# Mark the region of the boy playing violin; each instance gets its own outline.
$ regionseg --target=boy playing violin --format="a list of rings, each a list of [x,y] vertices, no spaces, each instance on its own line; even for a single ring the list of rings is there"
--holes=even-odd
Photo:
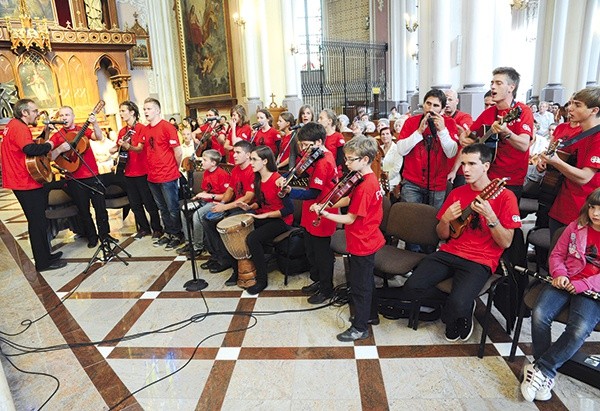
[[[355,185],[350,194],[336,203],[335,207],[348,207],[348,214],[333,214],[326,210],[321,211],[321,216],[335,223],[345,224],[346,241],[350,267],[349,275],[350,291],[355,314],[351,320],[352,326],[336,337],[340,341],[347,342],[369,338],[368,324],[378,324],[378,316],[376,300],[374,296],[375,287],[373,274],[375,259],[375,254],[385,243],[385,239],[379,228],[383,217],[382,193],[379,182],[372,170],[371,165],[379,149],[374,138],[358,136],[348,142],[344,147],[345,161],[350,172],[359,172],[362,176],[362,181]],[[310,210],[318,213],[323,207],[319,204],[313,204]]]

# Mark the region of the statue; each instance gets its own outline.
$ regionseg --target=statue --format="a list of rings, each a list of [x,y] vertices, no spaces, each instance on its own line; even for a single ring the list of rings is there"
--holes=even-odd
[[[101,0],[84,0],[89,29],[98,31],[106,29],[102,19],[102,7]]]

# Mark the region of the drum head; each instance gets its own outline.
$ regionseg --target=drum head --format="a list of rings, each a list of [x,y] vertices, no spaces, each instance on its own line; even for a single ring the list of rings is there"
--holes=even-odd
[[[225,233],[239,230],[240,228],[247,227],[253,224],[253,217],[245,214],[236,215],[230,216],[224,219],[217,224],[217,231]]]

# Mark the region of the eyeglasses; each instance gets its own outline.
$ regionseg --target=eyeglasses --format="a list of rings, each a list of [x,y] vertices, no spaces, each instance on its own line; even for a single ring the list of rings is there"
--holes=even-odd
[[[362,159],[360,157],[356,157],[352,158],[345,157],[345,162],[348,163],[352,163],[357,160],[358,160]]]

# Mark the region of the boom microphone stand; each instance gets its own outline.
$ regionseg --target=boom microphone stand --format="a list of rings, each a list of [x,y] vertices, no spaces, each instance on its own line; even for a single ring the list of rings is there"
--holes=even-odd
[[[185,282],[183,287],[188,291],[198,291],[202,290],[208,286],[208,283],[204,280],[199,278],[197,274],[197,269],[193,241],[193,225],[192,220],[195,210],[190,212],[188,199],[192,197],[192,192],[190,188],[188,180],[184,178],[180,178],[180,183],[183,196],[183,208],[188,234],[188,248],[190,253],[190,257],[192,270],[192,279]]]

